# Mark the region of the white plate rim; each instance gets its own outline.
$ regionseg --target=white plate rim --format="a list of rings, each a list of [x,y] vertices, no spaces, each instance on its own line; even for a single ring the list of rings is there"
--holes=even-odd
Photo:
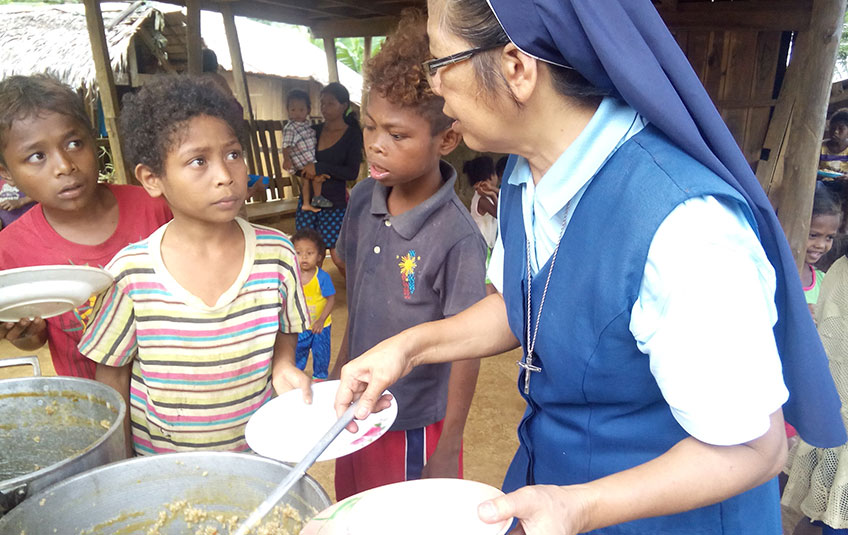
[[[277,406],[286,403],[290,403],[289,398],[302,399],[302,393],[298,388],[283,393],[267,402],[252,415],[245,428],[245,439],[251,449],[256,454],[282,462],[291,463],[298,463],[302,458],[281,458],[276,449],[273,451],[265,446],[258,437],[256,429],[268,411],[275,410]],[[333,446],[349,432],[343,430],[339,436],[319,457],[316,462],[331,460],[352,453],[370,445],[373,441],[377,440],[387,432],[397,417],[398,408],[396,399],[392,396],[391,405],[378,413],[373,413],[364,420],[356,420],[360,428],[355,434],[350,435],[351,442],[357,440],[366,434],[370,428],[368,422],[379,422],[385,425],[375,439],[354,448],[348,448],[344,453],[334,454]],[[340,383],[339,379],[312,383],[314,401],[315,397],[315,389],[329,390],[333,385],[333,399]],[[333,422],[327,422],[326,429],[321,429],[321,435],[330,428]],[[383,394],[392,394],[387,389]],[[283,421],[280,426],[285,426]]]
[[[85,284],[90,288],[91,292],[87,299],[105,290],[114,281],[114,277],[106,270],[102,268],[84,265],[47,265],[29,266],[0,270],[0,284],[7,283],[3,286],[6,290],[25,284],[36,284],[40,282],[57,282],[65,281]],[[39,316],[45,319],[63,314],[85,303],[79,302],[66,296],[59,296],[52,299],[38,299],[31,302],[36,303],[66,303],[67,307],[60,307],[59,311]],[[25,304],[29,304],[26,299],[19,297],[11,300],[2,310],[7,310]],[[71,277],[62,277],[62,273],[86,273],[87,280]],[[32,280],[20,280],[10,284],[8,280],[21,275],[33,275]],[[22,319],[4,316],[0,310],[0,322],[16,322]],[[58,275],[51,279],[46,279],[37,275],[53,272]],[[95,280],[98,276],[101,280]]]
[[[312,535],[319,535],[325,533],[329,535],[338,535],[352,533],[359,535],[359,531],[352,531],[360,528],[359,524],[368,520],[360,520],[353,507],[342,505],[353,500],[366,504],[366,510],[359,506],[360,514],[368,514],[369,509],[380,508],[386,493],[399,492],[404,492],[403,487],[409,488],[413,486],[446,484],[468,486],[474,486],[491,489],[497,491],[491,499],[505,494],[500,489],[488,484],[474,480],[455,478],[433,478],[404,481],[381,486],[358,493],[332,505],[319,513],[303,526],[303,532]],[[493,530],[485,535],[504,535],[512,525],[512,518],[500,524],[491,524]],[[336,526],[332,523],[344,521],[344,525]],[[343,532],[337,530],[342,527],[347,530]],[[329,516],[322,518],[328,512]],[[348,509],[345,513],[341,511]],[[316,519],[321,523],[316,523]]]

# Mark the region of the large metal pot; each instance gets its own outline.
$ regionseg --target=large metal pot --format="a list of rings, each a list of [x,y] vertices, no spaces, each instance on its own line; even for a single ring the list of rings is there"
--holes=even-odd
[[[0,360],[0,367],[28,364],[33,366],[35,377],[0,380],[0,517],[29,496],[73,475],[126,457],[125,440],[122,426],[126,410],[124,401],[114,389],[92,380],[67,377],[41,377],[36,356]]]
[[[226,520],[236,514],[242,520],[263,501],[287,474],[292,467],[256,455],[218,452],[169,454],[131,459],[111,464],[77,475],[27,499],[0,520],[0,535],[51,534],[117,535],[155,533],[181,535],[200,533],[207,527],[218,529],[220,534],[229,533]],[[328,496],[314,479],[306,475],[282,500],[296,510],[304,521],[330,505]],[[204,517],[188,526],[184,515],[187,510],[201,511]],[[295,535],[299,529],[291,523],[287,528]],[[224,522],[216,521],[217,516],[224,517]]]

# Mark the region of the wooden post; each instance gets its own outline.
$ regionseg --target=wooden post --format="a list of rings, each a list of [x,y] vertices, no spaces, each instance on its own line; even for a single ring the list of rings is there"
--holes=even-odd
[[[199,75],[202,71],[202,55],[201,32],[200,0],[186,0],[186,32],[187,54],[187,63],[188,73],[195,75]]]
[[[117,123],[119,107],[112,69],[109,56],[101,10],[98,0],[84,0],[86,21],[93,58],[95,65],[97,84],[103,110],[104,120],[108,136],[115,176],[115,182],[119,184],[127,184],[129,175],[122,151]]]
[[[372,42],[372,37],[367,35],[364,39],[363,68],[363,73],[365,65],[369,60],[371,56]],[[368,92],[364,82],[364,76],[363,78],[362,96],[361,99],[360,107],[363,111],[367,105]],[[364,116],[364,112],[360,114],[360,118]]]
[[[339,78],[335,45],[335,38],[331,37],[324,37],[323,40],[326,58],[327,59],[329,79],[330,82],[339,82]]]
[[[804,262],[822,137],[832,76],[845,8],[845,0],[814,0],[809,28],[798,33],[784,82],[785,97],[781,94],[772,122],[777,122],[775,130],[783,129],[783,135],[770,129],[767,141],[780,140],[779,155],[783,162],[778,161],[776,167],[782,167],[782,179],[771,198],[800,270]],[[760,175],[761,183],[766,178]],[[778,169],[773,175],[780,174]]]
[[[249,92],[238,36],[231,7],[229,3],[224,2],[220,4],[221,14],[222,14],[233,70],[232,70],[236,91],[236,96],[243,107],[245,120],[252,121],[253,114],[250,101]]]

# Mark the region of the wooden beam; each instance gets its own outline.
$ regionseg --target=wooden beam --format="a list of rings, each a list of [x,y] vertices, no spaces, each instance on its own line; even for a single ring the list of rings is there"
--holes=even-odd
[[[86,21],[96,73],[96,78],[103,111],[104,119],[109,141],[116,182],[120,184],[127,184],[129,176],[120,143],[120,136],[117,124],[119,108],[116,90],[109,55],[102,15],[98,0],[84,0]]]
[[[845,0],[814,0],[809,30],[799,33],[794,43],[792,56],[784,83],[790,86],[791,92],[786,100],[795,101],[779,103],[790,108],[786,133],[782,183],[778,193],[776,207],[778,215],[800,270],[804,262],[823,130],[837,48],[841,34],[845,5]]]
[[[186,0],[186,33],[187,55],[187,70],[189,74],[199,75],[202,71],[202,52],[201,31],[200,0]]]
[[[363,72],[366,65],[371,58],[372,46],[372,38],[369,36],[364,37],[363,57]],[[368,89],[365,82],[365,78],[363,75],[362,93],[360,109],[364,110],[367,106],[368,94]],[[360,117],[365,116],[361,112]]]
[[[808,28],[810,24],[813,0],[776,0],[769,2],[681,2],[674,8],[658,5],[658,11],[666,23],[670,30],[727,30],[744,29],[765,31],[769,30],[790,31],[802,31]]]
[[[333,5],[358,11],[375,15],[394,16],[397,14],[398,9],[390,9],[382,8],[382,4],[378,2],[364,2],[361,0],[324,0],[325,3],[329,5]],[[426,5],[426,1],[421,3]]]
[[[252,122],[253,118],[248,86],[237,32],[234,19],[234,16],[229,3],[222,3],[220,7],[233,68],[232,72],[236,91],[236,96],[243,108],[245,119]]]
[[[339,82],[339,77],[337,59],[335,44],[335,39],[332,37],[325,37],[323,40],[328,69],[329,78],[330,82]]]
[[[336,21],[321,22],[311,24],[310,29],[314,38],[339,37],[352,37],[381,36],[388,35],[396,26],[398,21],[397,17],[385,17],[378,17],[359,19],[344,19]]]

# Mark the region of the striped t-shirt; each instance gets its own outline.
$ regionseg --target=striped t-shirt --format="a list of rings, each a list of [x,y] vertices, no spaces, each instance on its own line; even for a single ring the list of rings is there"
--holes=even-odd
[[[122,366],[131,362],[130,407],[134,451],[142,454],[205,450],[247,451],[243,430],[250,416],[272,396],[271,367],[276,333],[299,333],[309,328],[309,314],[299,280],[299,270],[294,249],[288,238],[277,230],[251,225],[238,219],[245,236],[244,264],[236,280],[212,307],[180,286],[165,268],[159,247],[167,225],[160,228],[147,239],[122,249],[106,268],[115,276],[115,284],[96,300],[94,320],[88,326],[78,347],[91,360],[111,366]]]

